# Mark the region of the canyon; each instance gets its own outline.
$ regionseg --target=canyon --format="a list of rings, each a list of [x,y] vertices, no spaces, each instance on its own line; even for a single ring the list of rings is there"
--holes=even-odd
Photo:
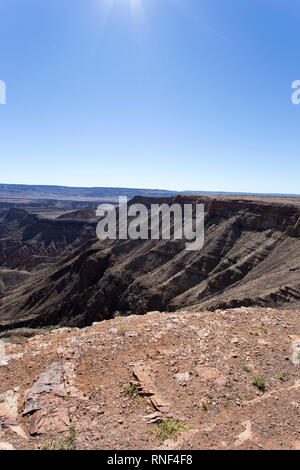
[[[0,201],[0,450],[146,449],[153,450],[245,449],[300,449],[300,440],[297,426],[299,418],[300,310],[300,198],[221,195],[174,195],[166,198],[137,195],[129,204],[202,204],[205,211],[205,244],[199,251],[185,251],[185,240],[97,240],[97,201],[41,200]]]
[[[60,326],[88,326],[94,322],[112,318],[116,315],[143,314],[151,310],[172,311],[193,308],[197,310],[254,306],[298,309],[300,304],[300,203],[298,198],[280,198],[176,195],[169,198],[156,198],[137,196],[130,203],[142,203],[149,206],[153,203],[205,204],[205,243],[202,250],[191,252],[184,251],[184,240],[113,240],[99,241],[95,236],[96,218],[92,209],[68,212],[55,218],[31,213],[27,210],[18,208],[3,209],[0,221],[0,260],[1,270],[0,331],[26,327],[30,328]]]

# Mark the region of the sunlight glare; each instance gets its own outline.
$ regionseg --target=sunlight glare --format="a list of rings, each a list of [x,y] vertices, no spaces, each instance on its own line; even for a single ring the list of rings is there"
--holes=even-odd
[[[131,17],[135,27],[138,27],[139,30],[143,30],[147,29],[146,22],[144,7],[144,0],[100,0],[100,4],[102,9],[103,15],[103,23],[104,27],[107,22],[108,22],[110,17],[114,14],[114,9],[123,6],[127,4],[131,14]],[[99,6],[99,0],[97,0],[98,4]]]

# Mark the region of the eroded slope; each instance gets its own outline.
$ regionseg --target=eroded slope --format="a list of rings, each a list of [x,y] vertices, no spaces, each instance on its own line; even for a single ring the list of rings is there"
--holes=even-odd
[[[296,205],[252,200],[186,196],[178,196],[169,200],[137,197],[132,202],[142,202],[149,205],[153,202],[201,203],[205,204],[205,243],[202,250],[190,252],[184,250],[184,241],[149,240],[101,242],[97,240],[91,240],[67,257],[40,278],[30,279],[24,286],[10,292],[3,298],[0,308],[0,329],[6,329],[26,326],[35,327],[49,325],[85,326],[95,321],[112,318],[117,310],[125,314],[143,314],[150,310],[176,310],[185,308],[210,309],[257,305],[274,307],[297,308],[300,303],[300,208]]]

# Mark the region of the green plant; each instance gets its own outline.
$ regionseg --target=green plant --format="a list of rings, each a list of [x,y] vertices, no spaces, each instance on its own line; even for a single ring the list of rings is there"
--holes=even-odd
[[[186,425],[181,422],[174,419],[164,419],[158,424],[157,428],[152,431],[157,437],[161,444],[162,444],[165,440],[174,438],[177,434],[181,432],[188,431],[191,429],[189,425]]]
[[[74,427],[71,427],[69,431],[69,436],[68,436],[60,441],[60,445],[59,450],[65,450],[69,451],[71,450],[75,450],[76,446],[76,432]]]
[[[131,397],[135,396],[137,394],[138,390],[137,386],[134,384],[130,384],[132,385],[124,386],[123,387],[123,391],[128,395]]]
[[[266,382],[266,378],[264,377],[255,377],[253,381],[253,385],[256,386],[259,390],[264,392],[265,390]]]
[[[76,448],[76,432],[74,427],[69,428],[69,434],[67,437],[63,438],[58,442],[53,439],[54,440],[49,440],[44,442],[42,446],[42,450],[63,450],[68,451],[77,449]]]
[[[53,440],[48,440],[43,443],[41,449],[42,447],[42,450],[46,451],[57,450],[57,445],[55,441]]]
[[[300,360],[300,353],[298,353],[297,358],[297,360]]]
[[[279,380],[283,382],[287,381],[286,380],[285,376],[283,375],[285,374],[280,374],[278,377]]]
[[[202,402],[202,407],[206,412],[208,410],[208,406],[206,402]]]
[[[251,369],[246,365],[248,364],[242,364],[242,368],[245,372],[250,373],[251,371]]]

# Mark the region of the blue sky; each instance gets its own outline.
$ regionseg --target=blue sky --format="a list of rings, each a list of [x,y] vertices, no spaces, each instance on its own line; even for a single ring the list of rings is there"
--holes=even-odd
[[[0,0],[0,79],[7,83],[7,105],[0,105],[0,183],[55,184],[74,186],[109,186],[158,188],[188,190],[299,193],[300,165],[300,107],[291,103],[292,82],[300,78],[300,4],[297,0]]]

